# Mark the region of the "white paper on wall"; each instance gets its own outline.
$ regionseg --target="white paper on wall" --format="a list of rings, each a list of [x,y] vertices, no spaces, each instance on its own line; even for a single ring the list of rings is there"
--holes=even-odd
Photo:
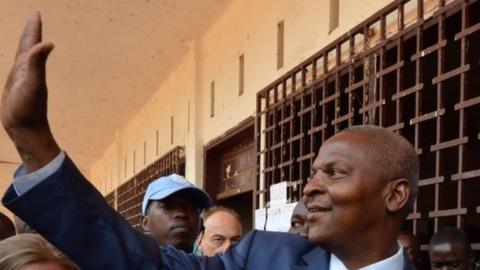
[[[255,226],[254,226],[256,230],[264,230],[265,224],[265,219],[266,213],[265,208],[261,208],[263,209],[256,209],[255,212]]]
[[[287,182],[285,181],[270,186],[270,207],[272,207],[284,205],[287,203]]]
[[[264,209],[257,209],[255,212],[255,229],[260,230],[264,230],[265,222],[266,218],[266,230],[269,231],[287,232],[290,227],[290,222],[293,211],[297,203],[290,203],[282,205],[271,207],[267,209],[263,208]]]

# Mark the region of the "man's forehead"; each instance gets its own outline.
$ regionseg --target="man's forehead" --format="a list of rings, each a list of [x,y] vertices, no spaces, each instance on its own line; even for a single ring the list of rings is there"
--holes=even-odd
[[[463,243],[460,241],[454,241],[450,242],[446,242],[435,244],[430,247],[432,251],[440,253],[444,253],[459,254],[466,253],[465,247]]]
[[[241,236],[241,228],[237,226],[229,226],[225,224],[216,224],[214,225],[210,225],[205,227],[205,234],[212,236],[218,235],[219,236],[228,237]]]
[[[439,243],[441,244],[436,244],[431,247],[433,251],[438,252],[451,252],[452,250],[452,244],[450,243]]]
[[[348,132],[349,133],[340,133],[332,137],[323,143],[319,150],[317,157],[314,162],[314,166],[316,162],[323,162],[328,160],[350,158],[354,154],[361,154],[362,152],[366,152],[369,148],[369,142],[366,137],[359,134],[352,133]]]
[[[237,219],[236,218],[234,215],[226,211],[221,211],[221,210],[212,214],[207,218],[206,223],[219,224],[223,224],[227,222],[234,223],[238,223]]]

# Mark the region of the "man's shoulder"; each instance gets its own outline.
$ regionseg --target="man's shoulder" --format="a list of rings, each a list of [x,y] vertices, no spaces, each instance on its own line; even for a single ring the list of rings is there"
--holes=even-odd
[[[316,246],[305,238],[291,233],[271,232],[254,230],[245,236],[245,239],[236,247],[244,250],[246,257],[247,265],[262,265],[264,261],[266,266],[270,265],[270,266],[278,264],[279,269],[283,269],[287,265],[299,265],[312,263],[313,256],[315,262],[321,262],[328,261],[329,254],[321,248]]]
[[[264,243],[270,245],[271,245],[273,240],[273,243],[279,242],[292,244],[296,246],[298,245],[313,246],[313,244],[304,237],[295,234],[283,232],[274,232],[268,231],[254,230],[245,235],[245,239],[251,238],[255,241],[262,241],[260,242],[268,241]]]
[[[326,254],[324,250],[318,247],[307,239],[298,235],[289,233],[260,231],[254,230],[245,236],[244,244],[248,244],[249,253],[254,255],[257,251],[263,254],[273,253],[277,258],[282,258],[283,254],[287,259],[288,257],[295,258],[300,258],[309,253],[314,249],[318,250]]]

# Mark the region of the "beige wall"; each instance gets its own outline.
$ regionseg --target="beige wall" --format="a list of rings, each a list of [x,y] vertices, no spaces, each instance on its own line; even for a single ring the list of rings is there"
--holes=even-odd
[[[255,112],[256,93],[272,81],[316,52],[342,34],[390,2],[385,0],[340,0],[339,27],[329,34],[329,0],[310,0],[294,1],[286,0],[266,1],[238,0],[229,6],[228,10],[217,20],[205,35],[191,42],[189,52],[172,73],[164,84],[158,86],[158,91],[129,124],[112,141],[112,145],[90,170],[90,178],[105,194],[133,175],[133,151],[137,152],[135,167],[137,172],[176,145],[186,146],[186,177],[201,185],[203,174],[203,146]],[[283,20],[285,25],[285,59],[283,68],[277,70],[276,63],[277,23]],[[245,57],[245,91],[242,96],[238,96],[238,58],[242,53]],[[210,84],[215,80],[215,117],[210,117]],[[173,114],[175,120],[174,143],[170,145],[170,118]],[[155,154],[155,138],[156,130],[160,130],[159,155]],[[145,140],[147,144],[147,160],[143,163],[143,144]],[[189,100],[190,102],[190,127],[187,126]],[[124,174],[125,157],[127,160],[127,175]]]
[[[137,115],[113,140],[112,144],[107,150],[101,159],[92,167],[90,175],[93,182],[104,192],[108,192],[128,179],[176,145],[189,145],[195,141],[193,129],[195,110],[195,58],[193,54],[194,50],[190,49],[188,54],[166,81]],[[172,115],[174,119],[174,132],[173,143],[171,143],[170,127]],[[188,125],[188,106],[190,102],[190,129]],[[186,156],[191,156],[193,151],[188,147]],[[144,143],[146,143],[146,153],[144,161]],[[157,129],[158,131],[158,156],[157,153]],[[135,152],[135,165],[134,162],[134,150]],[[195,169],[187,169],[191,172]],[[127,165],[125,169],[125,158]]]

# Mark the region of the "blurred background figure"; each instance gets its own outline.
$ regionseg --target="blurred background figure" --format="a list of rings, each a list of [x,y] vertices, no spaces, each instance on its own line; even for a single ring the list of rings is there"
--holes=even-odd
[[[403,246],[404,250],[404,251],[408,256],[417,269],[421,269],[420,265],[422,260],[421,257],[420,250],[420,246],[417,238],[411,233],[407,231],[401,231],[399,234],[397,239],[399,243]]]
[[[2,240],[14,235],[15,235],[15,228],[13,222],[4,214],[0,212],[0,240]],[[0,268],[0,269],[4,269],[2,268]]]
[[[16,232],[16,234],[31,233],[38,233],[21,219],[17,216],[15,214],[14,219],[14,224]]]
[[[204,228],[199,238],[199,248],[203,255],[208,256],[212,256],[218,253],[222,253],[231,245],[239,242],[242,238],[243,233],[240,218],[238,214],[235,210],[221,206],[214,206],[204,212],[202,216]]]
[[[20,235],[12,236],[0,242],[0,269],[5,270],[79,270],[79,268],[38,234],[22,234]]]
[[[470,243],[466,234],[460,229],[452,227],[447,227],[440,230],[431,237],[429,253],[431,266],[431,270],[466,270],[473,269],[473,254],[471,251]]]
[[[309,227],[307,221],[307,217],[308,211],[305,206],[303,200],[300,200],[295,207],[291,218],[291,226],[288,232],[291,233],[297,234],[304,237],[308,237],[308,231]]]

